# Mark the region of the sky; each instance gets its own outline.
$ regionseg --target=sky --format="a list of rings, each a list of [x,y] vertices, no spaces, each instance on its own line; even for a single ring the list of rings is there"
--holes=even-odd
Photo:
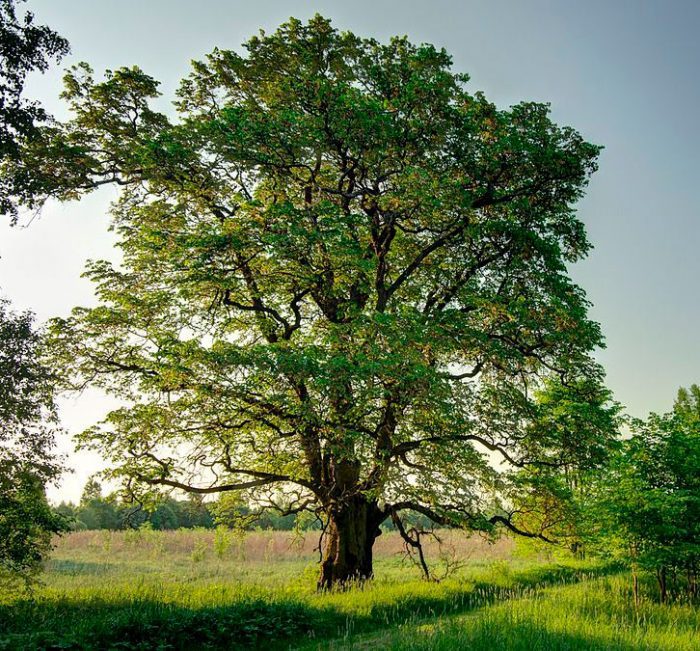
[[[489,100],[504,108],[520,101],[550,102],[554,121],[573,126],[589,141],[604,146],[599,168],[578,208],[595,250],[570,272],[588,294],[592,318],[601,323],[608,347],[597,355],[607,371],[607,381],[616,398],[635,416],[670,409],[678,387],[700,381],[698,280],[700,276],[700,80],[697,64],[700,59],[700,2],[680,0],[557,0],[430,0],[355,0],[351,2],[299,0],[201,0],[196,3],[186,0],[28,0],[38,22],[49,25],[69,40],[73,51],[60,65],[30,79],[25,94],[39,100],[58,119],[69,115],[59,96],[63,69],[79,61],[88,61],[97,72],[135,64],[163,83],[160,109],[167,108],[180,79],[188,73],[191,59],[199,59],[215,48],[234,49],[260,29],[270,32],[291,16],[306,20],[317,12],[331,18],[338,28],[384,41],[396,34],[445,48],[454,58],[454,70],[470,74],[470,91],[482,90]],[[107,208],[113,191],[105,190],[74,203],[49,205],[26,228],[0,223],[0,291],[19,309],[33,309],[39,321],[68,314],[74,306],[95,304],[90,283],[80,277],[87,259],[114,258]],[[58,443],[74,471],[48,493],[52,500],[77,500],[86,478],[103,466],[96,454],[73,451],[70,435],[98,421],[112,403],[93,390],[60,401],[65,434]]]

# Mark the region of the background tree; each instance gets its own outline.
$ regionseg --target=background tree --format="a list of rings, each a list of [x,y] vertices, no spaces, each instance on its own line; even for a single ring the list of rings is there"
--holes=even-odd
[[[640,570],[651,572],[656,576],[661,600],[666,602],[672,577],[677,589],[685,589],[693,598],[698,596],[698,572],[700,568],[700,389],[694,384],[689,390],[680,389],[672,412],[663,415],[651,414],[646,421],[633,420],[633,436],[623,442],[621,452],[614,457],[606,472],[597,477],[596,499],[591,505],[596,517],[598,543],[607,551],[626,563],[633,571],[635,599],[639,599],[637,574]]]
[[[179,512],[177,500],[171,498],[162,501],[148,518],[155,530],[168,530],[177,529],[179,525]]]
[[[196,493],[189,493],[187,500],[179,502],[180,518],[180,526],[190,528],[199,527],[210,528],[214,526],[214,520],[208,504],[204,502],[201,495]]]
[[[565,384],[555,381],[546,382],[536,398],[536,415],[531,419],[529,437],[532,462],[518,472],[514,482],[516,486],[514,501],[523,522],[528,521],[528,528],[545,532],[550,541],[566,547],[576,554],[584,554],[597,514],[594,506],[595,494],[594,487],[612,459],[620,450],[619,431],[623,421],[622,407],[613,400],[611,392],[597,382],[585,378]],[[541,548],[541,540],[532,542]]]
[[[55,480],[61,472],[61,465],[53,451],[56,417],[53,386],[54,378],[41,359],[43,344],[40,334],[33,328],[33,316],[30,312],[18,313],[11,312],[7,301],[0,299],[0,573],[11,578],[21,577],[28,580],[38,569],[43,556],[49,550],[52,534],[63,530],[65,522],[47,503],[44,489],[46,484]]]
[[[548,377],[602,379],[589,354],[602,342],[599,327],[587,318],[585,293],[568,278],[566,264],[584,257],[590,246],[573,208],[595,167],[598,150],[572,129],[551,123],[546,105],[524,102],[504,111],[466,89],[467,76],[453,73],[448,53],[398,37],[385,44],[339,32],[318,15],[307,24],[292,19],[275,33],[250,39],[245,54],[216,50],[181,83],[175,122],[149,107],[158,83],[137,68],[119,69],[97,83],[85,63],[67,75],[65,94],[75,117],[66,124],[48,127],[25,150],[13,174],[31,173],[49,196],[70,200],[105,184],[118,184],[122,194],[111,211],[124,259],[119,267],[98,260],[86,272],[96,284],[100,305],[54,324],[55,341],[75,385],[96,384],[130,403],[81,437],[113,462],[113,474],[135,493],[175,488],[200,494],[243,490],[249,503],[276,505],[283,513],[313,508],[325,521],[321,586],[372,575],[372,547],[381,523],[410,510],[443,525],[491,529],[498,523],[522,532],[506,497],[510,470],[533,463],[540,431],[527,426],[537,412],[533,392]],[[549,462],[556,463],[556,450],[547,449]]]
[[[91,477],[85,484],[75,516],[78,521],[87,529],[109,529],[113,530],[123,528],[123,518],[116,500],[114,496],[103,497],[102,487],[100,483],[95,477]]]
[[[27,11],[18,17],[17,6],[23,0],[0,0],[0,165],[4,165],[8,159],[16,160],[23,141],[36,135],[38,125],[47,121],[49,117],[37,101],[28,100],[22,95],[27,77],[32,71],[45,71],[51,59],[60,59],[69,52],[68,42],[47,26],[35,24],[33,13]],[[0,213],[16,216],[16,206],[11,200],[11,195],[17,192],[30,193],[31,182],[29,178],[16,179],[4,173],[0,178]]]

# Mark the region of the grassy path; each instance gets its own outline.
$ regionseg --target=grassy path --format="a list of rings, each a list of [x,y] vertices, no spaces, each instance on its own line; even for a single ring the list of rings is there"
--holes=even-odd
[[[391,644],[405,643],[407,648],[418,648],[440,628],[451,626],[461,626],[470,619],[478,618],[482,610],[505,603],[523,600],[542,599],[544,595],[563,586],[597,581],[601,577],[617,574],[618,570],[611,566],[589,566],[584,569],[563,565],[549,565],[529,568],[516,572],[508,572],[498,577],[492,576],[490,582],[482,581],[466,584],[448,582],[443,586],[444,594],[442,598],[431,601],[424,598],[418,599],[400,609],[395,606],[393,616],[385,618],[375,609],[365,617],[356,616],[343,634],[337,638],[306,642],[286,647],[295,651],[312,651],[320,649],[361,649],[392,648]]]
[[[650,601],[644,601],[636,611],[629,602],[629,578],[623,574],[585,580],[578,584],[558,585],[527,590],[502,601],[486,603],[466,613],[456,613],[410,621],[369,634],[351,635],[341,639],[292,648],[308,651],[312,649],[366,651],[377,649],[452,651],[463,649],[475,651],[697,651],[700,647],[700,612],[697,607],[689,604],[660,605]]]

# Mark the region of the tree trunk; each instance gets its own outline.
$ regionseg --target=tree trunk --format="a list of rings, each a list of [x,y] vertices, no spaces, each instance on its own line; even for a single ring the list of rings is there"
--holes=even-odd
[[[321,564],[321,571],[318,583],[319,589],[327,589],[350,582],[369,579],[373,577],[372,550],[375,539],[382,533],[378,526],[383,519],[376,502],[368,502],[363,496],[355,496],[344,503],[333,506],[329,511]]]
[[[697,570],[694,564],[689,564],[687,570],[688,593],[692,598],[696,598],[698,595],[698,583]]]
[[[660,595],[660,599],[661,603],[667,603],[667,575],[666,568],[662,566],[661,568],[657,570],[657,579],[659,587]]]

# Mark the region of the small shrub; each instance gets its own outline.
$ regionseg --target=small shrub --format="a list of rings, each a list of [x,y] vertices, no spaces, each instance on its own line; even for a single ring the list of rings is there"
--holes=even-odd
[[[232,544],[232,534],[229,528],[224,525],[220,525],[216,527],[214,534],[214,550],[218,559],[223,559],[230,548]]]
[[[106,554],[110,554],[112,550],[113,545],[112,530],[102,530],[102,549]]]
[[[192,551],[190,555],[190,558],[193,563],[199,563],[205,560],[208,546],[206,540],[201,538],[197,538],[194,542],[194,546]]]

